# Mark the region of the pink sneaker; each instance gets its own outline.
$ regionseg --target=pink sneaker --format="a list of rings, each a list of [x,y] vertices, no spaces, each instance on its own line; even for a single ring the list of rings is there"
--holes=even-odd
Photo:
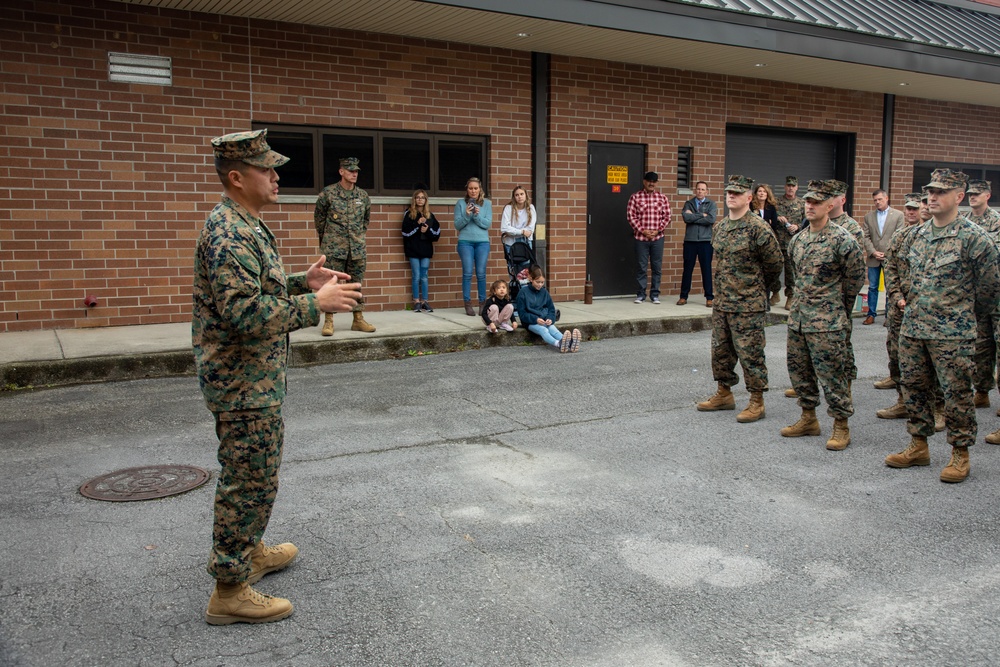
[[[506,322],[502,322],[499,324],[499,328],[503,329],[505,331],[509,332],[513,332],[514,330],[510,323]]]

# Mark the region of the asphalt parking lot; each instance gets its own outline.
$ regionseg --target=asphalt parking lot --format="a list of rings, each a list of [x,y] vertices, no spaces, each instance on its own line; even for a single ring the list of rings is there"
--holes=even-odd
[[[833,419],[822,413],[823,436],[784,440],[777,431],[798,417],[796,402],[785,398],[784,326],[767,331],[771,388],[764,421],[737,425],[734,412],[698,413],[693,404],[712,394],[708,331],[590,341],[574,356],[523,346],[293,369],[285,412],[286,442],[279,497],[266,539],[295,542],[302,552],[294,565],[259,582],[260,590],[292,599],[296,613],[278,624],[211,627],[202,620],[212,582],[203,569],[209,549],[216,441],[194,377],[86,385],[0,395],[5,510],[0,515],[0,545],[8,564],[0,581],[0,665],[166,665],[444,666],[995,665],[1000,653],[1000,555],[996,514],[1000,448],[982,444],[972,449],[972,475],[959,486],[937,481],[949,453],[942,433],[932,438],[930,468],[889,470],[881,459],[906,445],[904,422],[874,419],[875,410],[893,403],[894,393],[870,385],[885,374],[884,328],[856,326],[860,373],[850,447],[842,453],[824,449]],[[111,503],[85,499],[76,490],[88,478],[118,469],[157,463],[191,464],[211,470],[213,481],[186,494],[147,502]],[[979,410],[981,436],[1000,426],[993,408]],[[743,386],[736,388],[738,408],[747,401]]]

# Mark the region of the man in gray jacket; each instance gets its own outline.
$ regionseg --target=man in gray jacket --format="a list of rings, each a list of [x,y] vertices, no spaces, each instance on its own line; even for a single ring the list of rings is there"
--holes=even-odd
[[[717,207],[715,202],[707,198],[708,188],[706,181],[698,181],[695,186],[695,197],[685,202],[682,215],[686,228],[683,249],[683,272],[679,299],[676,305],[685,305],[691,288],[692,278],[696,258],[700,265],[707,308],[713,306],[712,267],[713,250],[711,242],[712,236],[712,228],[716,220]]]

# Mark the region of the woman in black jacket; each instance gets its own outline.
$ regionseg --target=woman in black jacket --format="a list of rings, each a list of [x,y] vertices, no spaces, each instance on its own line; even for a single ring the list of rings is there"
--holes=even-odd
[[[781,223],[778,220],[776,208],[777,202],[770,186],[766,184],[760,184],[755,188],[753,198],[751,199],[750,208],[753,212],[762,217],[776,235],[778,234],[778,228]],[[769,294],[777,293],[780,289],[780,276],[779,281],[774,285],[767,285]]]
[[[428,274],[430,259],[433,255],[433,243],[437,241],[440,235],[440,225],[430,210],[427,193],[423,190],[416,190],[412,196],[410,205],[403,215],[402,230],[404,252],[411,265],[413,309],[414,313],[433,311],[428,302]]]

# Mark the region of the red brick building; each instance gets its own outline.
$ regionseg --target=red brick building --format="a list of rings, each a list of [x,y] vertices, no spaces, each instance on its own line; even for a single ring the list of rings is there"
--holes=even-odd
[[[431,265],[431,301],[437,306],[460,306],[460,271],[450,213],[466,174],[483,176],[496,211],[489,277],[507,275],[499,245],[499,215],[514,185],[526,186],[544,221],[538,237],[556,299],[581,300],[589,276],[598,294],[617,294],[614,258],[602,257],[596,217],[612,231],[624,223],[596,213],[614,186],[594,157],[599,146],[635,148],[641,158],[615,196],[627,197],[644,168],[656,170],[677,214],[666,243],[663,293],[675,294],[681,271],[679,210],[695,180],[705,180],[717,201],[728,169],[749,164],[756,180],[774,183],[783,173],[848,180],[856,214],[867,211],[872,190],[885,186],[895,207],[932,164],[962,165],[1000,185],[1000,149],[992,139],[1000,128],[1000,19],[995,8],[963,1],[908,3],[956,23],[955,32],[942,37],[920,33],[919,14],[900,16],[898,36],[892,20],[853,31],[831,19],[732,12],[718,3],[657,0],[653,7],[575,1],[573,17],[551,2],[539,2],[512,16],[510,3],[326,2],[311,0],[225,3],[230,14],[215,14],[210,0],[29,0],[0,8],[0,331],[173,322],[190,319],[193,248],[197,233],[220,194],[208,142],[212,137],[253,127],[272,127],[273,144],[303,169],[282,174],[281,203],[265,211],[289,271],[301,270],[318,255],[312,224],[313,202],[337,150],[370,150],[367,168],[373,202],[365,292],[370,311],[404,308],[409,301],[409,269],[402,252],[399,224],[409,189],[426,175],[444,232]],[[812,165],[810,143],[818,138],[833,158]],[[129,65],[134,56],[154,57],[150,65]],[[763,149],[740,154],[761,137]],[[832,9],[840,3],[796,3]]]

